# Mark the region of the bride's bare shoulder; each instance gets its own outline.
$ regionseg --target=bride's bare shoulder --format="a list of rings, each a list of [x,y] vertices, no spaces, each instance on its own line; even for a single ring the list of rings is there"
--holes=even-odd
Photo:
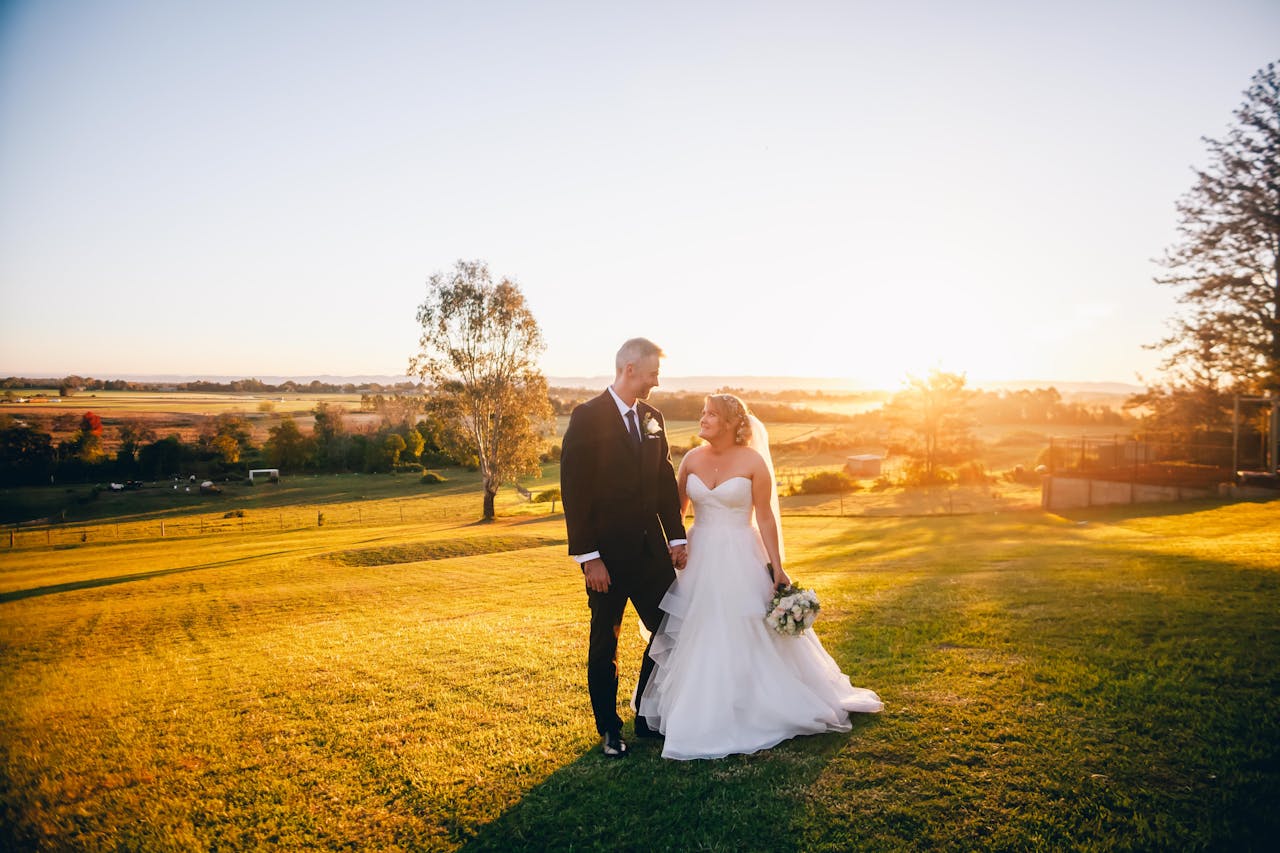
[[[679,466],[680,473],[687,473],[691,471],[691,466],[696,466],[701,455],[701,446],[690,449],[682,455]]]
[[[742,446],[739,452],[746,462],[746,464],[754,470],[758,468],[762,469],[767,467],[763,457],[758,451],[750,447]]]

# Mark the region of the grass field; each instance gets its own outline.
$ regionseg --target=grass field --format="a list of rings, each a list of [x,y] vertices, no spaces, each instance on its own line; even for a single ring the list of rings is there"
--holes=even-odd
[[[1279,826],[1280,781],[1280,502],[1094,510],[1067,518],[1035,512],[928,518],[787,517],[792,573],[823,596],[819,635],[856,684],[879,690],[886,712],[858,720],[849,734],[802,738],[761,754],[709,762],[667,763],[647,741],[624,763],[599,758],[583,678],[586,608],[579,577],[565,557],[560,517],[514,515],[480,526],[469,503],[429,521],[373,523],[176,539],[107,542],[0,553],[0,752],[3,849],[631,849],[637,850],[1060,849],[1242,849],[1267,847]],[[630,613],[623,637],[624,692],[643,648]],[[368,511],[397,497],[365,494]]]

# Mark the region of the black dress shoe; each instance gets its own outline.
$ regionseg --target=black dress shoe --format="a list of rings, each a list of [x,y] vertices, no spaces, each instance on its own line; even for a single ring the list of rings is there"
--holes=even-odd
[[[651,739],[659,739],[664,737],[660,731],[649,726],[646,719],[641,716],[636,716],[634,723],[635,733],[638,738]]]
[[[629,756],[629,751],[619,732],[612,732],[605,734],[602,738],[601,750],[604,756],[608,758],[623,758]]]

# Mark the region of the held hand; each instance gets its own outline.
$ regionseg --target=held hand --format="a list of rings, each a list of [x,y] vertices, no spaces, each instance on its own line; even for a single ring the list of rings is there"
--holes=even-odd
[[[603,593],[608,592],[611,584],[611,579],[608,571],[602,559],[598,558],[587,561],[582,567],[587,590]]]
[[[773,579],[775,588],[782,586],[788,586],[792,584],[792,581],[789,575],[781,567],[773,569]]]
[[[685,544],[670,546],[669,551],[672,562],[675,568],[683,570],[687,562],[687,549]]]

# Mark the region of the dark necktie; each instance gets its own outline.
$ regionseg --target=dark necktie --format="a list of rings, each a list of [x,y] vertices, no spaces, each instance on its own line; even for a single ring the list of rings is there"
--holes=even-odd
[[[628,410],[627,415],[627,420],[628,430],[637,449],[641,442],[641,437],[637,423],[635,410]]]

